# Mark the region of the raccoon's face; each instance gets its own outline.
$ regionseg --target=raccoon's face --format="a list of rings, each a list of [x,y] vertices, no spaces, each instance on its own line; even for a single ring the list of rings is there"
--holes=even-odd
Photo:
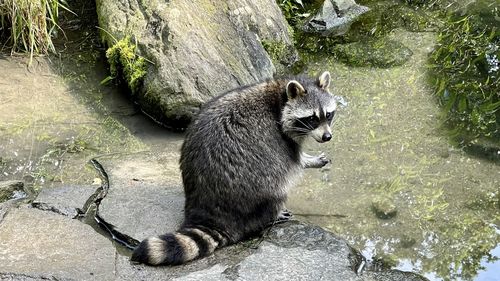
[[[288,99],[282,113],[282,127],[284,132],[296,141],[301,141],[305,136],[310,136],[320,143],[328,141],[332,138],[331,126],[336,112],[337,103],[333,95],[328,92],[328,87],[330,83],[330,75],[328,71],[320,75],[316,81],[300,81],[293,80],[288,83],[286,91]]]

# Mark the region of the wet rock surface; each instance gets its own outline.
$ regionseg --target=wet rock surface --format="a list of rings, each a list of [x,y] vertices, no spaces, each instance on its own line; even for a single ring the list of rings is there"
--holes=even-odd
[[[367,12],[370,8],[356,4],[354,0],[325,0],[314,16],[308,19],[302,28],[305,32],[318,33],[324,36],[334,36],[341,35],[347,32],[352,24],[358,17]]]
[[[145,185],[138,182],[130,182],[110,189],[106,197],[102,202],[99,209],[100,216],[106,221],[114,225],[118,231],[125,233],[139,240],[142,240],[149,236],[162,234],[173,231],[179,226],[183,218],[184,199],[182,189],[178,186],[172,188],[154,185]]]
[[[214,255],[181,266],[169,267],[152,267],[130,263],[129,258],[130,251],[115,247],[116,243],[87,224],[92,218],[83,220],[71,219],[74,213],[96,197],[95,186],[63,186],[42,191],[31,206],[25,205],[12,209],[0,223],[0,280],[199,280],[406,280],[426,280],[414,274],[396,271],[374,272],[363,272],[365,261],[359,252],[349,246],[346,241],[319,227],[295,221],[275,225],[261,237],[218,250]],[[180,186],[165,187],[139,181],[124,181],[116,179],[99,206],[99,214],[118,231],[140,240],[151,235],[174,231],[182,220],[182,211],[184,200]]]
[[[242,85],[250,84],[272,77],[275,69],[268,55],[261,44],[261,40],[269,40],[281,43],[293,49],[293,45],[288,33],[288,26],[275,0],[260,0],[256,1],[242,0],[221,3],[213,0],[191,1],[127,1],[99,0],[97,6],[100,27],[107,31],[104,35],[109,46],[115,43],[106,33],[112,34],[118,40],[127,35],[134,35],[140,54],[155,64],[149,64],[143,87],[139,91],[137,99],[143,109],[156,119],[171,126],[183,127],[202,103],[211,97]]]
[[[95,192],[98,186],[61,186],[59,187],[43,188],[36,198],[32,203],[32,206],[40,210],[49,211],[72,218],[75,218],[81,211],[86,202]]]
[[[96,233],[91,227],[80,222],[61,215],[23,206],[8,213],[0,225],[0,274],[16,274],[32,276],[44,276],[58,280],[111,280],[113,277],[115,250],[111,243],[104,237]]]
[[[0,181],[0,203],[5,201],[27,196],[24,190],[24,183],[20,181]]]

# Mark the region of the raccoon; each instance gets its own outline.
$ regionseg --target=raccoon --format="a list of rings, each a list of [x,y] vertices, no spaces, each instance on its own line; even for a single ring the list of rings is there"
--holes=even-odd
[[[328,141],[332,138],[331,126],[337,105],[335,98],[328,90],[330,79],[330,72],[325,72],[316,79],[300,76],[289,79],[276,79],[230,91],[215,98],[205,104],[187,130],[186,137],[181,150],[180,164],[185,195],[185,220],[176,232],[145,239],[133,252],[130,260],[151,265],[177,265],[211,254],[217,249],[237,242],[258,234],[275,221],[287,218],[289,214],[284,209],[288,189],[300,175],[303,168],[319,168],[330,162],[324,155],[311,156],[301,152],[301,145],[308,135],[320,143]]]

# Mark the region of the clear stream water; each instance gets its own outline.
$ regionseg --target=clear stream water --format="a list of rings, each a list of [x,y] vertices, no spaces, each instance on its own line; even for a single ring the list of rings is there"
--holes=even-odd
[[[303,179],[291,192],[288,206],[299,219],[315,223],[345,238],[374,264],[380,261],[399,269],[415,271],[432,280],[500,280],[500,167],[498,161],[475,157],[452,145],[441,123],[441,111],[432,93],[432,85],[428,84],[426,63],[428,54],[432,51],[437,36],[433,33],[414,33],[398,29],[388,35],[408,46],[414,53],[410,60],[402,66],[385,69],[349,67],[337,62],[325,55],[309,65],[305,71],[313,75],[329,69],[333,76],[333,91],[346,99],[348,105],[339,111],[334,128],[334,139],[327,144],[307,143],[307,150],[312,153],[325,152],[332,160],[332,164],[320,170],[307,170]],[[0,58],[0,179],[25,179],[37,189],[69,183],[91,183],[96,174],[85,163],[92,157],[116,157],[141,155],[141,166],[149,163],[174,182],[180,184],[177,164],[183,135],[165,130],[142,115],[127,99],[119,87],[99,85],[106,76],[106,70],[100,50],[83,48],[88,44],[94,44],[88,35],[69,38],[71,49],[63,51],[62,58],[39,59],[30,70],[25,69],[26,58]],[[382,200],[395,208],[397,215],[388,219],[378,219],[373,210],[373,203]]]
[[[499,163],[474,157],[451,145],[447,136],[441,125],[440,110],[432,94],[432,88],[427,82],[425,61],[434,44],[434,33],[414,33],[398,30],[390,35],[410,46],[414,54],[409,62],[402,66],[388,69],[352,68],[327,59],[322,59],[308,68],[311,73],[317,73],[318,69],[329,68],[334,75],[334,91],[347,100],[348,106],[340,112],[335,126],[333,142],[325,145],[310,143],[309,149],[313,151],[323,151],[332,158],[333,164],[324,170],[306,172],[304,179],[292,193],[289,206],[304,219],[320,225],[346,238],[371,261],[382,260],[400,269],[420,272],[431,280],[500,280],[499,252],[500,232],[499,224],[500,214],[499,198],[500,178]],[[378,219],[373,210],[373,204],[382,199],[395,207],[398,213],[391,219]]]

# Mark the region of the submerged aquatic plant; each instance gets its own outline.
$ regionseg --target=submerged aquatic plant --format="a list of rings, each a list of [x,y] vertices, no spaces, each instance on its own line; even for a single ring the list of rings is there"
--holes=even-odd
[[[45,54],[51,51],[55,51],[52,41],[52,37],[59,28],[57,24],[60,9],[69,11],[64,0],[40,0],[36,1],[28,0],[0,0],[0,37],[5,41],[4,46],[11,48],[11,52],[29,52],[31,61],[34,54]]]
[[[437,47],[431,56],[431,66],[433,70],[437,94],[445,108],[448,122],[454,129],[456,134],[464,138],[488,137],[497,140],[500,135],[500,75],[498,58],[500,57],[500,29],[493,23],[488,23],[488,18],[483,15],[469,15],[459,19],[450,19],[439,34]],[[498,18],[498,10],[495,10],[496,15]]]

